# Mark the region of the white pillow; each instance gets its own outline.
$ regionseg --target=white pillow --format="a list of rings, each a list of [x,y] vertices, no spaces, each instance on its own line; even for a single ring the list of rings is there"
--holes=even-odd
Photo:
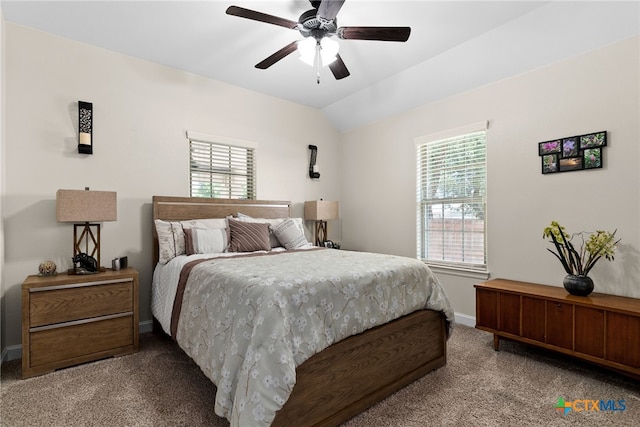
[[[275,226],[276,227],[270,226],[270,229],[274,235],[278,238],[279,242],[287,249],[293,249],[307,247],[311,245],[306,238],[302,227],[300,218],[290,218]]]
[[[199,254],[222,253],[226,250],[229,242],[228,241],[227,230],[223,228],[211,229],[204,229],[192,228],[187,232],[191,239],[191,243],[193,251],[192,253]]]
[[[159,250],[159,263],[165,264],[176,256],[186,254],[185,239],[182,223],[178,222],[170,222],[157,219],[154,221],[158,238]]]
[[[186,243],[184,231],[185,228],[216,229],[225,229],[229,226],[226,218],[212,218],[210,219],[199,219],[180,221],[167,221],[155,219],[156,232],[158,236],[159,252],[159,263],[165,264],[176,256],[186,254]]]

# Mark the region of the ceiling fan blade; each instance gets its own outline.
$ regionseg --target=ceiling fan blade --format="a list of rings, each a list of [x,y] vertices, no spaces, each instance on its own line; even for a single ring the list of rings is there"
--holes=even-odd
[[[257,68],[262,69],[266,69],[285,57],[297,50],[297,41],[295,41],[279,50],[265,59],[259,63],[254,66]]]
[[[342,39],[368,40],[406,42],[410,36],[411,28],[409,27],[340,27],[337,32],[338,37]]]
[[[255,11],[236,6],[231,6],[227,8],[226,13],[227,14],[244,18],[280,26],[291,29],[297,29],[298,23],[294,21]]]
[[[318,8],[317,16],[325,20],[330,21],[336,18],[337,15],[343,5],[345,0],[322,0]]]
[[[338,53],[336,56],[337,59],[329,65],[329,67],[337,81],[350,75],[350,73],[345,64]]]

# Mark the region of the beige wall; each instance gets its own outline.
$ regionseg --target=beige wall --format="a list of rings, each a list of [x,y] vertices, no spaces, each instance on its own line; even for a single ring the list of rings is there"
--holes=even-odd
[[[3,315],[5,347],[20,346],[20,285],[27,275],[36,273],[40,262],[52,258],[62,270],[69,267],[72,253],[72,225],[55,221],[55,195],[57,188],[81,189],[88,185],[91,189],[118,191],[118,221],[102,224],[102,253],[103,265],[114,257],[128,255],[130,264],[140,271],[140,320],[150,321],[151,241],[151,195],[187,196],[189,191],[187,130],[257,142],[257,189],[259,199],[293,200],[293,215],[303,216],[303,201],[321,198],[340,199],[340,162],[337,133],[319,111],[123,55],[5,22],[6,89],[3,98],[5,102],[6,178],[2,201],[5,236]],[[77,154],[77,100],[94,102],[94,156]],[[308,178],[308,143],[317,145],[322,177],[313,181]],[[339,227],[333,225],[330,237],[339,239]]]
[[[347,133],[342,136],[343,178],[342,191],[343,247],[412,256],[416,254],[415,150],[414,138],[486,120],[491,124],[488,133],[488,265],[492,276],[561,286],[564,272],[559,262],[545,250],[548,246],[542,238],[542,230],[554,219],[572,231],[603,229],[612,231],[617,228],[622,241],[615,262],[600,261],[591,273],[598,291],[640,298],[640,153],[639,38],[634,38],[606,48],[423,106],[414,110]],[[542,175],[537,142],[602,130],[608,130],[609,146],[604,148],[604,169]],[[475,302],[473,286],[480,279],[439,274],[457,313],[475,317]],[[424,81],[428,86],[439,83]]]
[[[188,130],[258,142],[258,198],[293,200],[295,215],[302,215],[302,201],[320,198],[341,200],[341,220],[330,224],[330,238],[341,240],[345,248],[415,256],[415,138],[485,120],[490,122],[488,146],[488,262],[492,277],[504,277],[558,285],[564,274],[558,262],[547,251],[541,230],[553,219],[573,230],[616,227],[623,241],[614,263],[601,262],[592,273],[599,291],[640,297],[640,171],[640,131],[639,38],[632,39],[579,57],[433,103],[341,135],[315,110],[144,61],[3,22],[2,41],[3,78],[2,131],[2,186],[0,239],[5,241],[4,257],[0,261],[2,281],[2,349],[20,349],[20,284],[43,260],[52,259],[63,269],[70,265],[72,227],[55,221],[55,191],[60,187],[118,191],[118,222],[103,224],[103,259],[126,255],[141,274],[140,301],[141,321],[150,321],[151,237],[151,195],[188,195],[188,152],[184,132]],[[604,169],[541,176],[537,142],[600,130],[610,132]],[[439,274],[458,314],[471,318],[475,315],[474,278]],[[77,100],[93,101],[95,115],[94,156],[77,155]],[[318,144],[322,179],[315,181],[307,179],[308,144]]]

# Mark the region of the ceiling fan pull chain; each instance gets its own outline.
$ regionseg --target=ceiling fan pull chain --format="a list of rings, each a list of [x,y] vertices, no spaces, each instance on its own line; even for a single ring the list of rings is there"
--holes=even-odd
[[[321,60],[322,62],[321,53],[321,47],[319,39],[316,44],[316,58],[315,62],[316,66],[317,82],[318,85],[320,82],[320,70],[322,66]]]

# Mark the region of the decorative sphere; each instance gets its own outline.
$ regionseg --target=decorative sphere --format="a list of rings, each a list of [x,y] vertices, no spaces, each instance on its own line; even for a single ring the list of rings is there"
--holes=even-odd
[[[57,268],[56,264],[52,261],[44,261],[46,262],[42,262],[39,266],[39,274],[42,275],[55,275],[57,270]]]

